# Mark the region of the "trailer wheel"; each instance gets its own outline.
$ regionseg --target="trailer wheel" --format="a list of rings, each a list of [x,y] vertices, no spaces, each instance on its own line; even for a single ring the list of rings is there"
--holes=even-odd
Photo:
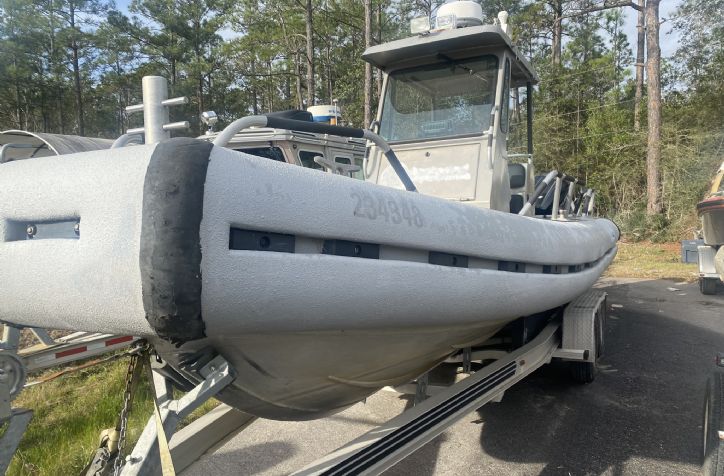
[[[604,346],[603,337],[603,328],[605,320],[606,306],[606,300],[604,300],[597,310],[594,319],[594,335],[595,349],[592,349],[593,358],[593,362],[570,362],[570,367],[571,377],[574,382],[582,384],[587,384],[594,381],[597,373],[597,363],[602,354]]]
[[[703,419],[703,474],[707,476],[720,476],[724,475],[724,443],[720,436],[720,431],[724,437],[724,428],[722,420],[722,406],[724,402],[724,380],[721,373],[714,373],[708,380],[707,385]]]
[[[703,278],[699,278],[699,282],[700,292],[705,295],[712,295],[716,294],[717,290],[718,280],[714,278],[705,278],[701,277]]]
[[[572,379],[577,383],[585,384],[593,382],[595,379],[596,368],[596,364],[591,362],[571,362],[570,367]]]

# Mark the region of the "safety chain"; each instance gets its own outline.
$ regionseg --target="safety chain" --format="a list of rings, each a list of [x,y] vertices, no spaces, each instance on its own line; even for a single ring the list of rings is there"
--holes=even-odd
[[[123,405],[116,428],[118,435],[117,450],[113,468],[113,476],[120,476],[124,461],[124,450],[128,425],[128,419],[132,405],[134,395],[143,366],[143,359],[147,358],[148,354],[148,346],[142,345],[132,353],[126,376],[126,382],[123,398]]]

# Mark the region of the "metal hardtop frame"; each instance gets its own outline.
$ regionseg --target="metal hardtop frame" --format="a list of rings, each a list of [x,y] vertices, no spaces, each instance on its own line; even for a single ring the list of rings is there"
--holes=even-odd
[[[512,86],[524,86],[528,83],[534,84],[538,83],[538,78],[532,66],[518,51],[507,34],[497,25],[482,25],[478,26],[429,32],[424,34],[372,46],[363,53],[362,58],[371,64],[386,72],[399,68],[413,65],[421,62],[428,63],[437,60],[441,54],[454,54],[459,52],[469,56],[477,49],[496,50],[506,50],[512,53],[515,59],[511,73]]]

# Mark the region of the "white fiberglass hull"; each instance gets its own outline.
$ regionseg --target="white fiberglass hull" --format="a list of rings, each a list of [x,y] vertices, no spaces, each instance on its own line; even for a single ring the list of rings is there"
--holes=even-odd
[[[182,360],[219,353],[231,363],[237,378],[221,399],[245,411],[272,418],[297,419],[317,417],[358,401],[382,386],[400,383],[415,377],[457,349],[487,339],[512,319],[564,305],[589,288],[614,258],[618,229],[606,219],[554,222],[493,211],[388,188],[253,157],[192,140],[176,139],[159,144],[2,164],[0,190],[2,241],[0,245],[0,320],[21,325],[140,335],[151,339],[162,356],[178,369]],[[62,228],[79,222],[80,238],[42,238],[49,225]],[[34,239],[25,239],[29,224],[38,230]]]
[[[702,228],[705,244],[712,246],[724,245],[724,196],[719,195],[715,195],[705,199],[697,204],[697,209],[702,221]]]

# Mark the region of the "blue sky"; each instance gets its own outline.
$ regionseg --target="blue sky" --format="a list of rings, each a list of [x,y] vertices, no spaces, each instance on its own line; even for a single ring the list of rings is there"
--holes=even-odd
[[[117,9],[125,13],[128,13],[128,5],[130,4],[130,0],[117,0],[115,1]]]

